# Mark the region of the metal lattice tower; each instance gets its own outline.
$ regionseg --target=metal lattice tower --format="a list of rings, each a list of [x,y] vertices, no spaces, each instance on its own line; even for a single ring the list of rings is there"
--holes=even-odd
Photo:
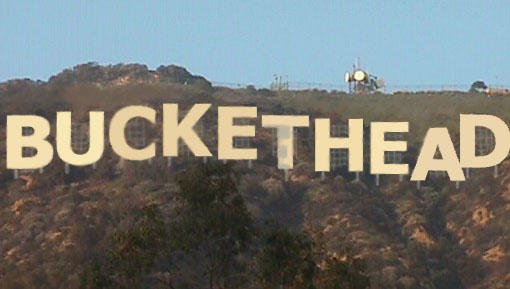
[[[130,146],[137,149],[141,149],[145,147],[147,142],[146,121],[140,118],[134,118],[128,122],[125,128],[125,134],[126,140]]]
[[[333,171],[341,168],[342,167],[348,167],[348,149],[331,149],[330,154],[330,170]],[[331,126],[330,133],[332,137],[348,137],[348,124],[335,124]]]
[[[429,171],[428,173],[430,177],[435,178],[442,178],[447,177],[447,172],[445,171]]]
[[[234,137],[233,140],[233,147],[236,148],[250,148],[250,138],[248,137]],[[248,125],[250,124],[250,120],[245,118],[240,118],[242,119],[235,119],[236,125]]]
[[[71,123],[71,146],[73,151],[78,154],[86,154],[89,149],[90,142],[89,137],[89,123]],[[68,174],[70,173],[70,165],[66,163],[65,166],[65,173]],[[91,165],[95,168],[96,164]]]
[[[384,154],[384,159],[385,163],[390,164],[398,164],[402,163],[403,155],[404,152],[400,151],[385,151]],[[385,139],[388,141],[400,141],[404,140],[404,136],[402,133],[396,132],[389,132],[385,134]]]
[[[31,157],[36,155],[36,149],[31,147],[23,147],[22,150],[22,156],[25,157]],[[34,129],[31,127],[22,127],[22,135],[24,136],[28,136],[33,134],[34,133]]]
[[[475,129],[475,146],[476,150],[475,151],[478,156],[482,155],[486,155],[488,154],[494,149],[495,145],[495,138],[493,133],[488,129],[484,127],[479,127],[478,125]]]
[[[234,137],[233,140],[233,147],[236,148],[250,148],[250,138],[248,137]],[[250,119],[245,118],[242,118],[238,119],[234,119],[234,123],[237,125],[249,125],[250,123]],[[252,166],[252,160],[248,160],[248,167],[251,168]]]
[[[74,152],[78,154],[83,154],[87,152],[89,148],[89,124],[87,123],[72,123],[72,127],[71,125],[72,130],[71,145]]]
[[[125,132],[125,137],[128,144],[132,147],[136,149],[141,149],[145,147],[147,143],[146,121],[141,118],[133,118],[126,124],[124,134]],[[124,159],[121,158],[119,164],[120,168],[123,168],[124,164]],[[153,160],[149,159],[149,163]]]
[[[273,77],[274,77],[274,81],[272,82],[270,86],[272,90],[279,91],[289,90],[289,83],[287,79],[288,78],[287,76],[274,74]]]
[[[22,150],[22,156],[25,157],[32,157],[36,155],[37,151],[35,148],[31,147],[23,147]],[[22,127],[22,135],[24,136],[28,136],[33,134],[34,133],[34,129],[31,127]],[[35,171],[32,169],[23,169],[18,171],[21,173],[31,173]]]
[[[179,139],[178,143],[179,149],[178,147],[179,155],[180,156],[186,156],[184,157],[189,158],[191,156],[191,152],[187,146],[182,139]]]

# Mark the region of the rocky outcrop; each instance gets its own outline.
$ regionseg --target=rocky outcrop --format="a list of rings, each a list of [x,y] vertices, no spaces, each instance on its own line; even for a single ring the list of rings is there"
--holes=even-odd
[[[146,65],[138,64],[122,64],[102,66],[95,63],[87,63],[75,66],[71,69],[67,69],[49,79],[49,84],[64,85],[70,85],[80,83],[93,83],[102,86],[118,86],[136,83],[175,83],[189,85],[200,85],[204,87],[210,87],[211,83],[204,78],[204,77],[193,75],[184,68],[175,65],[161,66],[156,70],[150,70]]]
[[[100,87],[119,86],[141,83],[147,84],[166,83],[172,83],[186,85],[198,86],[202,88],[212,88],[211,82],[201,76],[191,74],[185,68],[174,65],[160,66],[155,70],[149,69],[146,65],[138,64],[132,64],[100,65],[94,62],[90,62],[83,64],[77,65],[72,68],[64,70],[56,75],[51,77],[47,82],[39,81],[34,81],[30,79],[14,79],[0,84],[0,92],[8,92],[15,93],[17,90],[30,88],[48,84],[52,86],[71,86],[79,84],[93,84]]]

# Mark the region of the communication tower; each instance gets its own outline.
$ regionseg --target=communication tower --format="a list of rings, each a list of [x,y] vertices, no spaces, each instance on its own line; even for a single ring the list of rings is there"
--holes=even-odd
[[[351,72],[346,72],[344,76],[344,80],[348,83],[349,89],[349,93],[354,93],[358,94],[367,93],[372,93],[381,89],[385,87],[385,83],[383,79],[376,76],[370,74],[365,70],[361,68],[360,61],[358,57],[355,63]]]

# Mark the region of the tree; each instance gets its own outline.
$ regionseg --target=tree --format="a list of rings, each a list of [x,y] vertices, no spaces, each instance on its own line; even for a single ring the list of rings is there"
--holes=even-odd
[[[469,91],[469,92],[476,93],[480,92],[488,88],[486,84],[482,81],[476,81],[474,82],[473,82]]]
[[[230,165],[216,163],[196,167],[178,176],[177,181],[179,188],[176,198],[180,205],[178,209],[179,213],[173,227],[174,231],[172,235],[180,237],[179,243],[182,250],[194,256],[197,263],[204,266],[207,273],[207,281],[209,288],[225,288],[238,287],[241,283],[242,267],[239,260],[242,255],[248,252],[251,239],[254,231],[252,218],[247,209],[243,199],[237,190],[237,185]],[[236,281],[240,284],[235,285]]]
[[[308,289],[315,288],[313,279],[316,273],[316,264],[313,259],[313,243],[307,234],[301,233],[295,233],[285,228],[274,226],[264,236],[262,250],[258,257],[258,266],[263,288],[281,288],[281,286],[304,289]]]
[[[151,271],[157,258],[167,252],[168,247],[167,243],[168,237],[167,230],[160,212],[157,206],[153,204],[145,207],[141,211],[141,216],[135,225],[128,231],[114,233],[109,246],[101,257],[97,257],[85,269],[81,275],[81,288],[141,288],[145,275]]]

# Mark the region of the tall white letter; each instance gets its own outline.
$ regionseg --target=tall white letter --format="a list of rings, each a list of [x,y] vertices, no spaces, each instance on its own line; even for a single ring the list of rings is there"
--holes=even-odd
[[[371,158],[371,174],[408,174],[408,164],[385,164],[385,151],[407,151],[407,141],[385,141],[385,132],[408,132],[408,122],[371,122],[371,147],[370,145],[371,152],[370,156]]]
[[[501,119],[491,115],[461,114],[460,117],[460,162],[462,167],[479,168],[495,166],[505,159],[510,149],[510,132],[507,125]],[[475,151],[476,146],[475,139],[475,130],[477,126],[487,128],[494,134],[495,140],[495,146],[492,152],[486,155],[476,156]]]
[[[456,154],[454,147],[447,129],[445,128],[430,128],[425,137],[424,142],[415,167],[411,177],[411,181],[422,181],[426,179],[428,171],[447,171],[451,181],[464,181],[465,177]],[[442,159],[436,159],[434,158],[437,148],[441,154]]]
[[[133,148],[126,142],[125,135],[125,127],[129,120],[136,117],[141,117],[146,119],[152,123],[155,123],[156,116],[156,112],[154,109],[144,106],[129,106],[119,110],[113,117],[110,123],[109,136],[113,151],[123,158],[129,160],[144,160],[149,159],[155,156],[155,144],[154,142],[142,149],[137,149]]]
[[[359,172],[363,171],[363,119],[349,119],[349,137],[345,138],[334,137],[330,137],[330,119],[315,119],[315,171],[321,171],[330,172],[330,149],[349,149],[349,171],[354,172],[359,171]]]
[[[287,115],[283,116],[279,115],[262,115],[262,126],[276,128],[277,130],[277,140],[278,168],[284,170],[293,168],[294,146],[294,127],[309,127],[309,116],[299,116]]]
[[[248,160],[252,159],[253,160],[257,159],[257,149],[253,148],[233,148],[233,137],[237,136],[246,137],[255,137],[255,126],[252,125],[234,126],[233,123],[234,118],[257,118],[257,107],[246,107],[240,106],[238,107],[218,107],[218,159],[223,160],[239,160],[244,159]]]
[[[178,156],[178,141],[180,137],[183,140],[195,156],[211,156],[211,153],[194,130],[193,128],[199,120],[206,112],[212,104],[195,104],[189,111],[179,124],[178,119],[178,104],[163,104],[163,156]]]
[[[6,144],[7,154],[7,169],[35,169],[44,167],[53,159],[53,147],[46,139],[50,132],[50,123],[43,117],[32,115],[13,115],[11,116],[7,116],[7,140]],[[23,157],[22,153],[23,147],[28,147],[35,148],[37,152],[34,156],[28,157]],[[32,135],[24,136],[22,132],[23,127],[32,127],[34,131]]]
[[[83,166],[92,164],[98,161],[102,156],[104,149],[104,112],[97,112],[89,112],[90,123],[89,126],[89,148],[87,152],[82,154],[75,154],[71,146],[72,129],[71,112],[57,112],[57,123],[56,140],[57,152],[60,158],[66,163],[77,166]]]

